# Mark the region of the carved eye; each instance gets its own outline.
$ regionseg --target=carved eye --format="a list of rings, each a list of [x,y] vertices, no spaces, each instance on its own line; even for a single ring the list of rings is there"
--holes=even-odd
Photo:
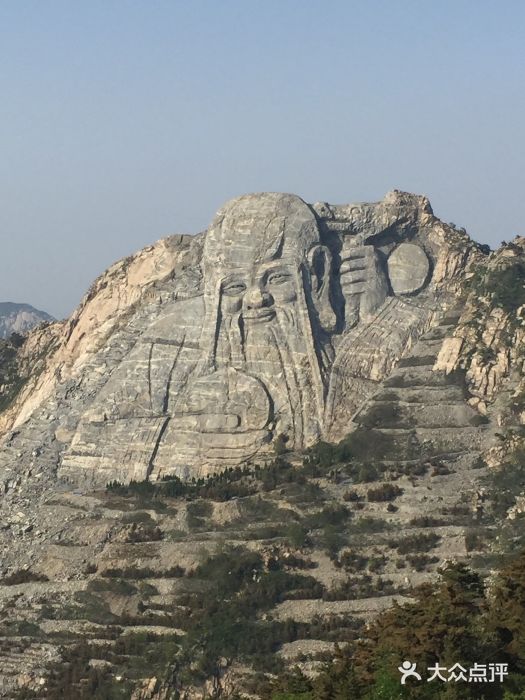
[[[291,279],[291,275],[289,273],[281,272],[270,273],[268,278],[268,282],[273,285],[278,285],[283,284],[287,282]]]
[[[223,290],[223,294],[230,296],[236,296],[244,293],[246,289],[246,285],[242,282],[231,282],[224,285]]]

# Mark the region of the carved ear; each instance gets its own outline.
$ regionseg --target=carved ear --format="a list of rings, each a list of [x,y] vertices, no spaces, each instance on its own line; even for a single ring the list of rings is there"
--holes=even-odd
[[[311,283],[312,295],[312,299],[315,307],[322,327],[327,331],[334,331],[337,319],[330,300],[330,284],[332,268],[332,257],[330,251],[326,246],[316,245],[308,252],[308,260]]]

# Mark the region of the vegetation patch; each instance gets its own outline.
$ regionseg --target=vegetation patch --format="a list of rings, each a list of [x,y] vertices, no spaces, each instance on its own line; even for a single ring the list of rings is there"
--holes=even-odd
[[[363,633],[362,638],[336,650],[333,658],[314,679],[295,669],[284,673],[266,683],[262,693],[263,700],[320,700],[346,698],[354,700],[420,700],[440,700],[446,697],[468,700],[521,700],[525,693],[525,551],[498,572],[489,592],[478,575],[462,564],[452,564],[441,570],[440,580],[435,584],[426,584],[416,589],[414,602],[393,607],[379,615]],[[447,684],[445,696],[443,682],[427,683],[428,675],[426,670],[437,663],[448,668],[457,662],[467,669],[479,664],[506,663],[509,672],[503,683],[467,683]],[[423,682],[400,686],[398,666],[408,658],[423,674]]]
[[[45,575],[34,572],[28,569],[20,569],[0,579],[0,585],[9,586],[34,582],[46,582],[50,579]]]
[[[426,552],[438,546],[441,539],[440,536],[434,533],[422,533],[418,534],[410,535],[400,540],[389,542],[390,547],[395,548],[399,554],[408,554],[418,552]]]
[[[367,499],[371,502],[382,502],[391,501],[403,494],[403,489],[395,484],[387,483],[383,483],[382,485],[369,489],[367,493]]]

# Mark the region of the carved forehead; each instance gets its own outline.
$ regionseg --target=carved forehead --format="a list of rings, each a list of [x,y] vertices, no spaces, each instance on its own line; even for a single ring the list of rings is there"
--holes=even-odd
[[[246,195],[230,201],[218,212],[207,232],[204,248],[204,264],[212,273],[228,269],[245,268],[273,259],[298,262],[303,259],[310,247],[319,242],[319,232],[315,216],[305,202],[295,195],[264,193],[265,194]]]

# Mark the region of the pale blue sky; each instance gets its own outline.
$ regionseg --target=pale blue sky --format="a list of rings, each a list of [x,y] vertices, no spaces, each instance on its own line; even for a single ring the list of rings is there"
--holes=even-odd
[[[60,316],[70,313],[94,278],[115,260],[169,233],[202,231],[224,200],[245,192],[270,190],[294,192],[309,201],[343,202],[380,199],[392,187],[427,194],[438,216],[466,227],[475,239],[495,245],[524,231],[522,207],[525,181],[525,3],[518,0],[345,0],[66,0],[0,0],[0,300],[25,301]]]

